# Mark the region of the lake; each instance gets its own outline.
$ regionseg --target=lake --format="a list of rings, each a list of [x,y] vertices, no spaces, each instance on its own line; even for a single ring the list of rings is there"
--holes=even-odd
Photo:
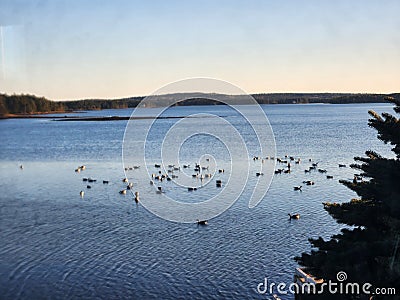
[[[315,104],[309,105],[262,105],[275,134],[277,156],[282,158],[286,155],[302,158],[300,164],[292,163],[291,174],[275,174],[267,194],[257,207],[248,209],[249,192],[248,188],[230,208],[217,217],[210,220],[208,226],[170,222],[156,216],[134,201],[132,194],[122,195],[118,192],[127,185],[120,180],[125,177],[121,153],[126,121],[61,122],[50,119],[14,119],[0,120],[0,189],[0,298],[8,299],[15,298],[24,299],[41,298],[64,299],[88,298],[201,299],[268,299],[267,295],[257,294],[257,285],[266,278],[271,282],[291,284],[296,266],[294,257],[311,250],[308,238],[328,237],[339,232],[342,227],[333,220],[323,208],[322,201],[345,202],[355,197],[355,193],[338,183],[340,179],[352,180],[355,171],[348,167],[353,161],[353,156],[361,156],[369,149],[391,156],[390,147],[379,141],[374,130],[367,126],[369,108],[379,112],[392,112],[390,104],[356,104],[340,105]],[[201,113],[210,113],[222,116],[233,123],[236,117],[226,106],[189,106],[171,108],[165,114],[178,117]],[[199,137],[183,147],[182,161],[193,164],[204,149],[218,149],[218,142]],[[214,185],[194,192],[181,191],[174,188],[173,184],[165,182],[163,186],[170,193],[181,195],[189,202],[218,193]],[[108,110],[69,114],[83,116],[130,116],[132,109],[120,110]],[[179,119],[159,119],[153,142],[157,145],[162,139],[162,133]],[[318,163],[318,167],[328,170],[326,175],[318,172],[304,173],[310,165],[309,158]],[[301,185],[305,179],[316,182],[313,186],[303,186],[302,191],[294,191],[293,187]],[[154,145],[149,154],[151,163],[158,162]],[[287,213],[300,213],[301,219],[289,221]],[[84,177],[97,178],[88,190]],[[196,126],[206,126],[207,118],[196,120]],[[73,171],[83,163],[87,168],[79,173]],[[153,114],[153,109],[145,109],[141,112],[144,116]],[[134,120],[134,126],[140,129],[144,120]],[[226,181],[228,173],[215,175]],[[281,299],[293,299],[293,295],[281,295]],[[347,168],[339,168],[338,163],[347,164]],[[82,199],[79,194],[81,190],[86,193]],[[254,174],[250,174],[250,180],[256,180]],[[237,128],[245,128],[237,121]],[[327,173],[334,179],[326,179]]]

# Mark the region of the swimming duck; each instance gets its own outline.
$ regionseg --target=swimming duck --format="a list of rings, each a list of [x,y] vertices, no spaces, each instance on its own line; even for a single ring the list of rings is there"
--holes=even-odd
[[[197,224],[200,225],[208,225],[208,220],[201,220],[197,219]]]
[[[297,213],[297,214],[290,215],[292,214],[288,213],[289,217],[289,219],[299,219],[300,218],[300,214]]]

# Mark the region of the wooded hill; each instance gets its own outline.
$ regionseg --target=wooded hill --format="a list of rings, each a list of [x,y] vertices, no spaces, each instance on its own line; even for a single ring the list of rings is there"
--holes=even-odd
[[[65,112],[85,110],[116,109],[136,107],[144,97],[134,97],[110,100],[111,99],[91,99],[71,101],[54,101],[32,95],[12,95],[0,94],[0,115],[5,116],[12,114],[27,114],[44,113]],[[377,103],[386,102],[391,99],[400,99],[400,94],[355,94],[333,93],[275,93],[271,94],[253,94],[252,97],[260,104],[282,104],[305,103],[327,103],[336,104],[359,103]],[[215,98],[215,94],[190,93],[185,95],[188,100],[180,102],[176,105],[210,105],[221,104],[219,101],[209,100]],[[153,107],[164,106],[178,94],[171,94],[167,95],[152,96],[148,106]],[[218,95],[217,99],[232,98],[236,104],[241,104],[246,101],[242,95]]]

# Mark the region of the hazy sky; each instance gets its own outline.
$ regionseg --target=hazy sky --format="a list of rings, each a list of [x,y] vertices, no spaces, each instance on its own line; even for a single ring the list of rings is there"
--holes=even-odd
[[[269,92],[400,92],[400,1],[348,1],[221,1],[84,1],[72,0],[34,1],[0,0],[0,69],[0,93],[30,93],[56,99],[111,98],[148,94],[173,81],[191,77],[210,77],[229,81],[250,93]]]

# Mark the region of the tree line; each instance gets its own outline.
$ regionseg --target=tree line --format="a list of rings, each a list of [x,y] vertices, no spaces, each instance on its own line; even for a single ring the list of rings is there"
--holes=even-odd
[[[136,107],[144,97],[132,97],[112,100],[108,99],[90,99],[71,101],[54,101],[32,95],[23,94],[19,95],[12,95],[0,94],[0,115],[5,116],[9,114],[27,114],[42,113],[67,112],[85,110],[118,109]],[[305,103],[330,103],[335,104],[358,103],[376,103],[387,102],[388,100],[400,98],[400,94],[350,94],[328,93],[275,93],[271,94],[255,94],[251,96],[260,104],[282,104]],[[218,101],[212,100],[213,94],[192,93],[187,95],[188,99],[178,103],[175,105],[211,105],[222,104]],[[157,107],[164,106],[177,94],[161,95],[151,96],[150,107]],[[239,95],[217,95],[219,100],[228,98],[238,104],[242,104],[246,97]]]

